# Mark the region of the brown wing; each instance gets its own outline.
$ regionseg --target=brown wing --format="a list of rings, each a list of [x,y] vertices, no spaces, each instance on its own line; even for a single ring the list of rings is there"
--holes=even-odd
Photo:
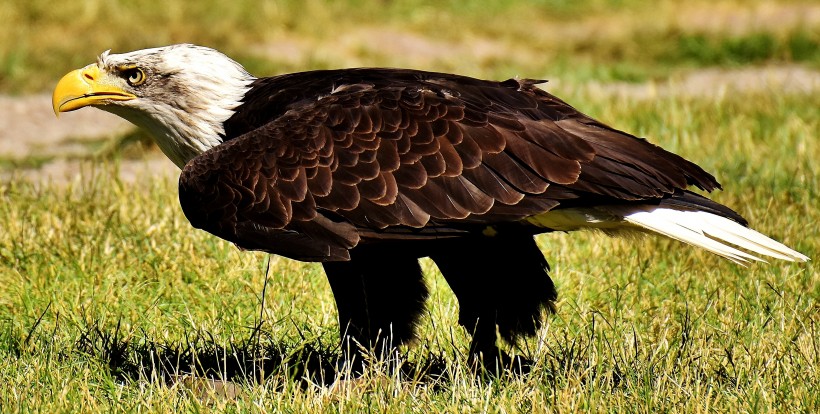
[[[187,164],[180,178],[180,199],[184,211],[192,224],[247,249],[263,250],[302,260],[347,260],[347,251],[365,238],[449,236],[497,221],[513,221],[552,209],[562,204],[658,199],[693,184],[708,191],[719,186],[713,177],[692,163],[636,137],[609,128],[581,114],[562,101],[524,81],[462,85],[452,80],[378,88],[366,83],[339,86],[328,95],[298,103],[274,121],[212,149]]]

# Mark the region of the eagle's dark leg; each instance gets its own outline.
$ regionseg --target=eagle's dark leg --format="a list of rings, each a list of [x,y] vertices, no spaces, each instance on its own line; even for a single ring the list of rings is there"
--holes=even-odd
[[[497,363],[506,368],[523,369],[522,360],[512,361],[497,345],[497,334],[512,344],[520,335],[533,335],[542,324],[542,309],[553,310],[557,294],[553,283],[548,274],[549,265],[530,234],[502,234],[491,237],[480,236],[442,243],[442,249],[431,255],[460,302],[459,323],[473,334],[470,355],[474,362],[484,364],[485,369],[495,371]]]
[[[351,250],[351,260],[347,262],[326,262],[324,267],[337,304],[344,357],[349,362],[361,364],[360,346],[379,357],[385,357],[398,346],[414,338],[415,325],[423,311],[428,292],[417,257],[404,254],[401,249],[393,246],[384,247],[361,246]],[[360,361],[350,361],[358,356]]]

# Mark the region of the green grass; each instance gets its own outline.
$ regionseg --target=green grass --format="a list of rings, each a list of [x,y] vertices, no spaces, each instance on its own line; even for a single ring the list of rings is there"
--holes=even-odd
[[[418,365],[444,360],[445,381],[423,376],[396,381],[371,377],[333,392],[308,387],[281,365],[262,383],[239,379],[239,397],[204,399],[189,387],[152,378],[169,373],[158,368],[160,357],[182,357],[175,367],[190,368],[189,359],[198,351],[202,360],[222,355],[223,374],[259,342],[267,356],[309,351],[325,357],[335,355],[336,321],[331,294],[319,266],[272,258],[262,323],[257,330],[268,256],[241,251],[189,226],[177,206],[175,182],[160,180],[133,184],[117,181],[114,165],[97,165],[87,172],[89,179],[66,186],[8,180],[0,189],[0,360],[0,406],[27,411],[196,411],[208,408],[299,412],[376,411],[498,412],[530,407],[535,411],[739,411],[752,412],[816,411],[820,406],[816,390],[820,384],[820,283],[814,262],[798,266],[780,262],[743,268],[678,243],[651,237],[625,241],[591,233],[545,235],[539,238],[560,290],[559,311],[537,340],[521,344],[518,351],[537,359],[533,374],[517,379],[475,380],[463,364],[468,337],[456,326],[457,304],[432,263],[424,262],[433,292],[417,346],[406,351],[406,363]],[[576,96],[572,102],[620,128],[636,131],[696,161],[717,174],[727,189],[713,196],[744,213],[757,228],[816,258],[820,249],[820,214],[816,209],[820,177],[814,162],[820,155],[816,134],[820,124],[811,96],[738,96],[716,100],[665,99],[654,101],[613,102],[589,96]]]
[[[771,61],[820,62],[820,37],[801,30],[786,34],[784,38],[779,38],[769,33],[754,33],[742,36],[715,39],[702,34],[686,35],[677,38],[678,46],[666,54],[665,59],[674,62],[686,62],[701,66],[712,65],[738,65]]]
[[[54,160],[54,156],[49,156],[33,155],[35,156],[26,157],[21,159],[13,157],[5,158],[0,158],[0,171],[5,170],[11,170],[25,168],[39,168],[48,163]]]
[[[320,266],[247,252],[190,227],[179,208],[173,179],[119,180],[118,162],[158,155],[129,143],[145,141],[138,132],[105,144],[94,141],[80,181],[50,183],[11,177],[0,182],[0,412],[361,412],[820,412],[820,279],[815,261],[800,265],[778,262],[742,268],[699,250],[659,238],[615,239],[594,233],[551,234],[538,237],[559,289],[558,311],[538,337],[513,349],[536,360],[532,374],[518,378],[478,379],[464,366],[468,337],[457,325],[457,302],[430,260],[423,263],[432,293],[416,346],[403,350],[407,370],[400,380],[382,372],[329,390],[309,385],[300,377],[304,369],[327,369],[326,360],[336,355],[337,322],[332,296]],[[803,7],[800,1],[695,3],[622,0],[556,1],[377,1],[184,2],[175,0],[51,2],[0,2],[0,28],[0,93],[46,92],[65,71],[90,63],[102,49],[119,51],[184,41],[216,46],[260,74],[325,67],[360,65],[413,66],[495,78],[518,76],[559,78],[557,94],[583,111],[615,127],[644,136],[714,172],[726,189],[710,196],[740,211],[757,229],[816,259],[820,256],[820,142],[820,116],[815,95],[740,92],[714,97],[665,96],[651,100],[595,94],[581,86],[587,81],[666,79],[701,67],[794,64],[818,67],[818,28],[789,21],[751,27],[712,27],[685,16],[705,10],[716,15],[772,6]],[[168,376],[206,368],[238,382],[238,396],[230,399],[204,395],[192,381]],[[422,50],[385,50],[366,41],[379,30],[419,38],[447,51],[430,57]],[[51,160],[35,155],[27,159],[0,160],[0,172],[37,167]],[[292,59],[261,50],[294,41],[301,53]],[[253,369],[266,356],[264,382]],[[353,42],[344,40],[349,33],[366,33]],[[483,41],[489,49],[470,49]]]

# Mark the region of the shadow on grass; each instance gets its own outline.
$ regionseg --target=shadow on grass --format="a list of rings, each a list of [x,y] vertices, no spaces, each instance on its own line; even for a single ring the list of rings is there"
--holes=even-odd
[[[734,364],[730,348],[726,348],[726,356],[700,352],[706,344],[693,341],[693,318],[688,309],[675,322],[680,329],[665,347],[640,340],[636,332],[623,344],[621,334],[613,336],[606,319],[593,316],[588,324],[576,331],[561,331],[550,337],[543,348],[530,354],[537,354],[529,374],[521,375],[505,371],[503,375],[490,377],[471,369],[459,355],[445,356],[428,348],[397,356],[397,364],[375,366],[370,372],[414,387],[419,386],[434,390],[444,390],[472,376],[479,384],[488,380],[506,382],[519,378],[552,390],[551,397],[555,399],[568,384],[578,383],[586,387],[614,392],[653,386],[667,378],[686,378],[684,382],[717,384],[734,387],[747,383],[749,379],[738,375],[738,369]],[[359,377],[340,375],[338,364],[342,353],[337,343],[330,345],[318,340],[287,343],[274,341],[271,335],[257,327],[247,338],[223,345],[208,333],[198,332],[177,343],[158,342],[143,335],[123,334],[118,326],[112,330],[92,323],[82,329],[73,347],[60,351],[61,358],[72,359],[79,354],[104,366],[115,380],[125,383],[145,381],[172,386],[179,384],[190,389],[192,381],[205,381],[207,387],[227,386],[235,389],[237,384],[272,384],[273,390],[282,391],[293,388],[310,389],[332,386],[337,379],[354,379]],[[21,352],[39,323],[35,323],[25,340],[12,347]]]
[[[295,383],[303,388],[331,385],[345,370],[340,370],[338,363],[342,354],[337,344],[329,345],[319,341],[312,343],[292,344],[278,343],[258,328],[245,340],[221,346],[209,333],[198,333],[179,343],[163,343],[144,338],[132,340],[122,338],[119,327],[112,332],[104,330],[93,324],[84,330],[77,341],[74,352],[83,353],[107,366],[112,376],[119,381],[127,382],[141,380],[158,381],[170,386],[186,376],[222,382],[260,384],[273,378],[280,379],[276,383],[282,385]],[[406,355],[398,355],[399,369],[392,375],[398,375],[401,380],[435,386],[447,381],[448,371],[444,356],[431,354],[419,363],[408,362]]]
[[[209,333],[196,333],[181,343],[162,343],[144,338],[124,340],[118,326],[112,333],[92,324],[82,331],[74,350],[102,362],[117,380],[126,382],[144,380],[172,385],[187,376],[235,383],[260,384],[272,379],[280,386],[296,384],[303,388],[329,386],[340,376],[339,364],[342,353],[337,343],[330,345],[320,340],[289,344],[275,341],[269,334],[257,328],[247,339],[222,346]],[[709,369],[696,362],[702,357],[694,351],[691,336],[692,324],[688,310],[679,320],[681,330],[673,345],[660,354],[640,349],[650,344],[642,344],[633,333],[632,354],[617,351],[619,344],[596,328],[596,317],[592,318],[590,324],[573,336],[567,331],[560,337],[553,337],[532,366],[532,371],[528,375],[535,375],[557,391],[571,378],[589,386],[615,390],[646,381],[653,382],[665,376],[687,372],[702,380],[709,379],[722,383],[736,383],[737,377],[722,363]],[[398,355],[398,369],[392,371],[385,365],[375,367],[391,376],[412,384],[425,385],[438,389],[452,383],[459,370],[469,369],[456,355],[447,357],[429,350],[417,350],[414,355],[422,355],[420,361],[411,361],[406,354]],[[501,376],[489,374],[493,379],[505,381],[521,375],[505,370]],[[479,381],[490,379],[486,371],[472,372]]]

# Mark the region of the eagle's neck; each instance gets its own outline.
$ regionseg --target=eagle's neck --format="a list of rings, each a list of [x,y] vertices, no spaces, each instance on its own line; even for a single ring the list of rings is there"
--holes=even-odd
[[[149,133],[167,157],[181,169],[189,160],[218,145],[225,139],[224,123],[238,110],[255,79],[239,64],[218,52],[192,46],[183,46],[164,50],[161,59],[156,59],[155,66],[163,75],[154,80],[156,86],[145,94],[145,98],[129,101],[127,105],[105,105],[100,108],[121,116]],[[143,57],[147,61],[151,57]]]
[[[163,105],[154,107],[151,112],[133,111],[124,108],[111,105],[102,108],[120,116],[144,130],[153,137],[158,146],[167,157],[181,169],[191,159],[220,144],[224,138],[224,129],[223,124],[234,112],[241,103],[238,99],[234,104],[224,107],[200,108],[189,111],[170,105]]]

